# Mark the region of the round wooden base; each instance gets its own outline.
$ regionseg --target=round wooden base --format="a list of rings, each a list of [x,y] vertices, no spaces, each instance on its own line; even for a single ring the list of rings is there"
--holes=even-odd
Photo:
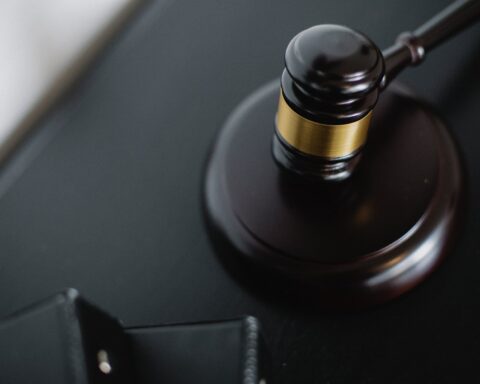
[[[205,208],[211,234],[222,257],[240,258],[260,267],[257,271],[267,282],[271,279],[313,294],[317,301],[345,307],[356,307],[383,302],[406,292],[424,279],[439,263],[451,248],[458,230],[464,201],[464,177],[458,151],[445,126],[433,111],[395,83],[385,91],[375,109],[368,140],[358,167],[350,179],[337,183],[314,183],[285,173],[274,162],[271,150],[279,85],[276,81],[264,87],[250,96],[237,108],[221,131],[208,163],[205,185]]]

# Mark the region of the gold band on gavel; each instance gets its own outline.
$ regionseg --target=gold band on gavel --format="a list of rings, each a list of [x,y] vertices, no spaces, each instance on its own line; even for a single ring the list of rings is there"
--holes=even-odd
[[[347,156],[357,151],[364,144],[366,140],[371,117],[371,112],[359,120],[351,123],[335,125],[322,124],[305,118],[296,113],[287,103],[282,92],[280,95],[278,110],[276,118],[276,126],[277,132],[284,141],[299,151],[307,154],[327,158],[339,158]]]

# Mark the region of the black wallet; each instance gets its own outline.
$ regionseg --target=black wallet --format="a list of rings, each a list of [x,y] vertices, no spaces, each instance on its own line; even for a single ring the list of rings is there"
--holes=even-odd
[[[124,384],[129,383],[150,384],[157,383],[170,384],[215,383],[267,384],[268,370],[265,345],[261,336],[259,321],[253,317],[215,322],[148,327],[124,328],[120,322],[80,297],[76,290],[69,289],[19,312],[0,322],[0,384],[46,383],[51,384],[93,384],[107,383]]]

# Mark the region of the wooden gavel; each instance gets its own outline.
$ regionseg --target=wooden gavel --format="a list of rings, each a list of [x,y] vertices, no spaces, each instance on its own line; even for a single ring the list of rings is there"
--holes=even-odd
[[[466,206],[464,169],[458,148],[441,116],[402,85],[390,83],[405,67],[421,62],[429,50],[480,17],[480,1],[458,1],[412,33],[402,33],[394,45],[383,52],[365,35],[346,27],[334,25],[321,25],[310,28],[295,36],[287,47],[279,101],[279,80],[257,89],[236,108],[220,131],[207,166],[205,185],[205,205],[213,239],[223,257],[235,256],[258,266],[261,273],[271,271],[307,292],[314,293],[314,300],[348,307],[374,304],[391,299],[409,290],[425,279],[452,249],[460,230]],[[278,287],[291,286],[282,282]]]
[[[347,27],[335,25],[318,25],[302,31],[291,40],[285,53],[285,67],[281,80],[281,92],[276,121],[273,150],[276,162],[289,171],[309,177],[325,180],[343,180],[350,175],[358,162],[366,141],[372,115],[380,93],[402,70],[411,65],[416,65],[423,61],[427,52],[478,19],[480,15],[480,0],[456,1],[416,30],[400,34],[395,44],[382,52],[368,37]]]

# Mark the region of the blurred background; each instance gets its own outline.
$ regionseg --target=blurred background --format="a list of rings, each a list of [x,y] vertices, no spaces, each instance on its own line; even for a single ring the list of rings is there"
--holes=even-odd
[[[139,1],[135,0],[2,0],[0,6],[0,159],[5,156],[33,122],[66,88],[81,72],[119,27]]]

